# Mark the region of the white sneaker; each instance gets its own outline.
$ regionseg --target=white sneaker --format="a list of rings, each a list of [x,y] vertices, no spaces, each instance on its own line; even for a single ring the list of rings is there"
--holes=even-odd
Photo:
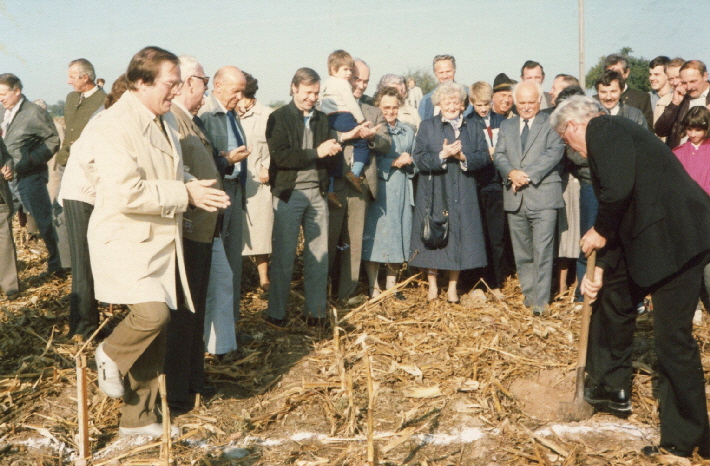
[[[157,422],[146,426],[133,428],[125,427],[119,427],[119,436],[122,437],[135,436],[142,435],[149,436],[152,438],[158,438],[163,436],[163,425]],[[179,434],[179,428],[171,425],[171,437],[177,437]]]
[[[701,326],[703,321],[703,310],[701,309],[696,309],[693,319],[693,324],[696,326]]]
[[[117,365],[111,358],[107,356],[103,349],[103,341],[97,348],[95,352],[95,358],[97,365],[97,376],[99,388],[108,396],[114,398],[120,398],[124,395],[125,391],[123,380]]]

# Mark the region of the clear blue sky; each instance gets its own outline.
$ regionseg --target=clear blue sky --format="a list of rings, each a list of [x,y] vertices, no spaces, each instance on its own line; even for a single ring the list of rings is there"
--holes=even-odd
[[[63,99],[71,89],[66,83],[66,65],[70,60],[84,56],[110,84],[126,67],[133,54],[146,45],[158,45],[177,54],[195,55],[210,76],[222,65],[236,65],[259,79],[260,90],[256,96],[264,102],[288,99],[288,85],[295,69],[306,65],[326,76],[326,57],[333,49],[342,48],[370,63],[372,70],[370,94],[382,73],[405,73],[409,68],[430,67],[434,55],[444,53],[455,55],[458,64],[457,81],[468,84],[481,79],[491,82],[497,73],[504,72],[515,79],[524,60],[533,59],[543,63],[548,78],[543,86],[549,91],[552,76],[562,72],[578,75],[577,0],[462,0],[410,1],[222,0],[111,0],[0,0],[0,72],[13,72],[22,79],[29,99],[43,98],[50,103]],[[650,59],[660,54],[710,61],[710,0],[586,0],[586,70],[596,63],[599,57],[630,45],[635,55]]]

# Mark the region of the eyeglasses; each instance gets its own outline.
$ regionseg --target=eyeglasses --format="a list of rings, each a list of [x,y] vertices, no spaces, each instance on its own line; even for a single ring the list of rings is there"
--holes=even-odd
[[[193,75],[190,77],[195,78],[202,80],[205,86],[207,86],[209,83],[210,77]]]
[[[170,82],[162,81],[158,81],[169,88],[171,92],[176,92],[179,90],[183,83],[182,81]]]

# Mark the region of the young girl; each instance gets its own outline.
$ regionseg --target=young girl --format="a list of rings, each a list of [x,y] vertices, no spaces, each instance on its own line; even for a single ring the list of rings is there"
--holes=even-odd
[[[689,174],[702,188],[706,193],[710,194],[710,141],[707,136],[710,128],[710,112],[705,106],[691,107],[681,123],[688,141],[673,149],[673,151]],[[704,280],[705,292],[702,296],[703,302],[707,303],[710,296],[710,264],[704,268]],[[699,302],[693,322],[700,325],[702,315]]]
[[[687,141],[674,149],[673,151],[680,161],[690,176],[710,195],[710,142],[708,139],[708,131],[710,128],[710,112],[705,106],[691,107],[682,122]]]

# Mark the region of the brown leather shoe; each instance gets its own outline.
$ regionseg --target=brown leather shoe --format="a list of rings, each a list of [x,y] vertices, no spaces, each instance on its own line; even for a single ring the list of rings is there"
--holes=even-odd
[[[352,171],[349,171],[345,176],[346,181],[351,184],[351,185],[357,192],[361,193],[362,191],[362,182],[361,178],[357,177]]]

